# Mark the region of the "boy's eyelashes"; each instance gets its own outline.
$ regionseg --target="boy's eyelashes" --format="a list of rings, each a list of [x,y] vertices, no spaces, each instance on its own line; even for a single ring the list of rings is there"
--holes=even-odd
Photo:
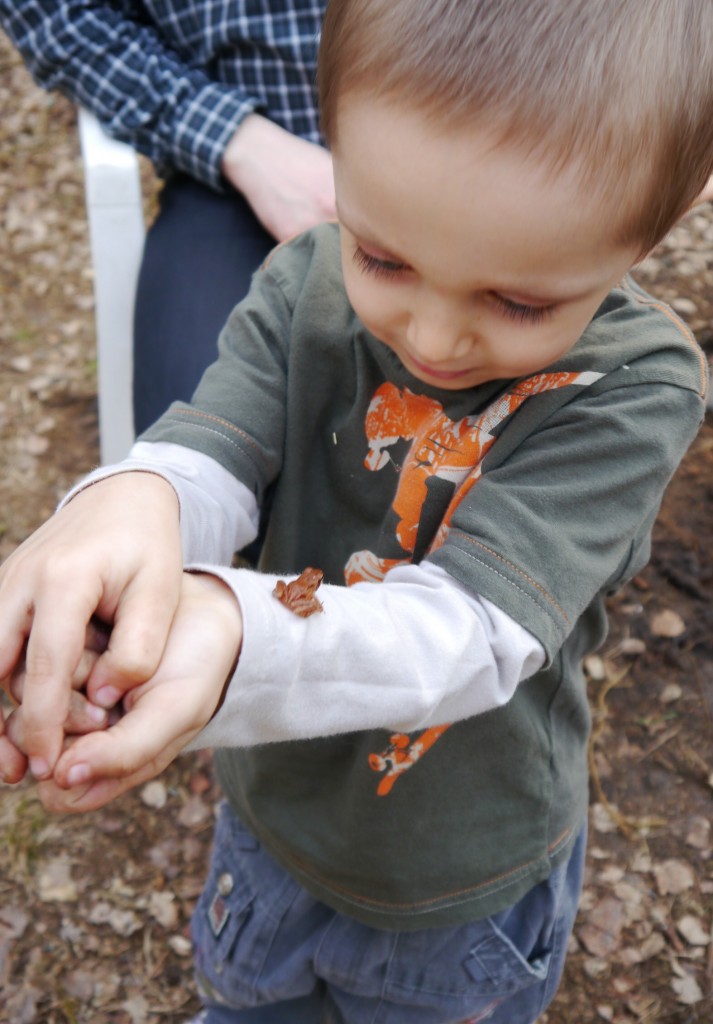
[[[378,277],[393,277],[407,269],[406,265],[398,261],[380,258],[373,255],[364,250],[361,246],[357,244],[354,250],[353,257],[355,263],[359,269],[365,272],[370,273]]]
[[[512,319],[520,323],[539,324],[550,318],[553,314],[556,308],[554,304],[539,306],[530,305],[516,302],[493,291],[491,296],[498,308]]]
[[[554,304],[539,306],[516,302],[496,292],[490,292],[489,296],[500,312],[504,313],[508,318],[520,323],[539,324],[550,318],[556,308]],[[358,244],[354,247],[353,258],[357,267],[362,271],[383,279],[393,278],[405,272],[409,269],[407,265],[399,261],[381,258],[369,253]]]

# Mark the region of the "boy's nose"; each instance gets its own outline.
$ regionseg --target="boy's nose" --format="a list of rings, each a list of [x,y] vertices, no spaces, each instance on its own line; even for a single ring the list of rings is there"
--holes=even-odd
[[[415,356],[429,363],[437,363],[460,358],[472,348],[475,340],[472,319],[464,310],[440,304],[423,306],[412,310],[409,319],[406,338],[409,347]]]

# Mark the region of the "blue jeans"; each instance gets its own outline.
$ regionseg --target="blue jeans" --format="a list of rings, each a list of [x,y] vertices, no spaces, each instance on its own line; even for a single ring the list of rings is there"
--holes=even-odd
[[[206,1009],[205,1024],[472,1024],[486,1020],[493,1024],[533,1024],[557,991],[581,889],[587,829],[581,829],[569,860],[512,907],[487,919],[455,927],[397,933],[368,927],[315,900],[278,865],[224,804],[221,808],[209,877],[192,921],[198,987]]]

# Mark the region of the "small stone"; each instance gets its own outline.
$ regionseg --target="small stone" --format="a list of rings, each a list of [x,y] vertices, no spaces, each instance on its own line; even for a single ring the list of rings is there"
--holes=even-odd
[[[625,637],[618,645],[618,651],[622,654],[630,656],[634,656],[645,653],[646,649],[646,645],[644,641],[635,637]]]
[[[659,697],[660,702],[664,704],[674,703],[680,699],[683,692],[681,686],[675,683],[670,683],[664,687]]]
[[[680,636],[686,631],[686,627],[685,623],[679,614],[671,609],[664,609],[653,616],[651,623],[651,630],[654,635],[658,637],[674,639]]]
[[[597,655],[588,655],[583,662],[584,668],[587,675],[592,681],[599,682],[603,681],[606,677],[606,669],[603,659]]]
[[[185,957],[190,956],[192,949],[192,945],[189,939],[181,935],[177,934],[172,936],[168,939],[168,945],[178,956]]]
[[[675,311],[684,316],[695,315],[698,311],[696,304],[690,299],[685,297],[677,297],[672,300],[671,304]]]
[[[140,793],[140,798],[145,805],[156,809],[161,809],[166,805],[167,799],[167,792],[165,784],[159,780],[152,780],[143,787]]]

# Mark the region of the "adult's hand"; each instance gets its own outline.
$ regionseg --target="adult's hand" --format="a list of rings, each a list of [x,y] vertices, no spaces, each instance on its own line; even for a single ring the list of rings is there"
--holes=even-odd
[[[280,242],[324,221],[336,219],[336,210],[331,156],[324,148],[297,137],[259,114],[251,114],[241,124],[228,144],[222,160],[222,173],[245,197],[263,226]]]
[[[87,487],[25,542],[0,568],[0,685],[8,688],[7,682],[24,660],[22,706],[22,752],[6,733],[0,741],[0,774],[14,782],[22,764],[20,757],[27,754],[33,774],[39,779],[50,776],[62,749],[71,701],[72,685],[84,653],[87,627],[93,616],[112,626],[110,642],[93,666],[86,691],[92,702],[111,708],[127,690],[151,677],[160,660],[178,601],[182,574],[182,559],[177,498],[170,484],[155,474],[133,472],[116,475]]]
[[[71,740],[56,767],[54,777],[40,784],[38,791],[43,804],[52,811],[83,812],[99,808],[129,789],[160,773],[210,720],[220,703],[226,686],[233,673],[242,642],[242,618],[238,603],[231,590],[219,578],[202,574],[184,574],[180,601],[160,665],[149,682],[130,691],[124,699],[124,716],[107,730]]]

